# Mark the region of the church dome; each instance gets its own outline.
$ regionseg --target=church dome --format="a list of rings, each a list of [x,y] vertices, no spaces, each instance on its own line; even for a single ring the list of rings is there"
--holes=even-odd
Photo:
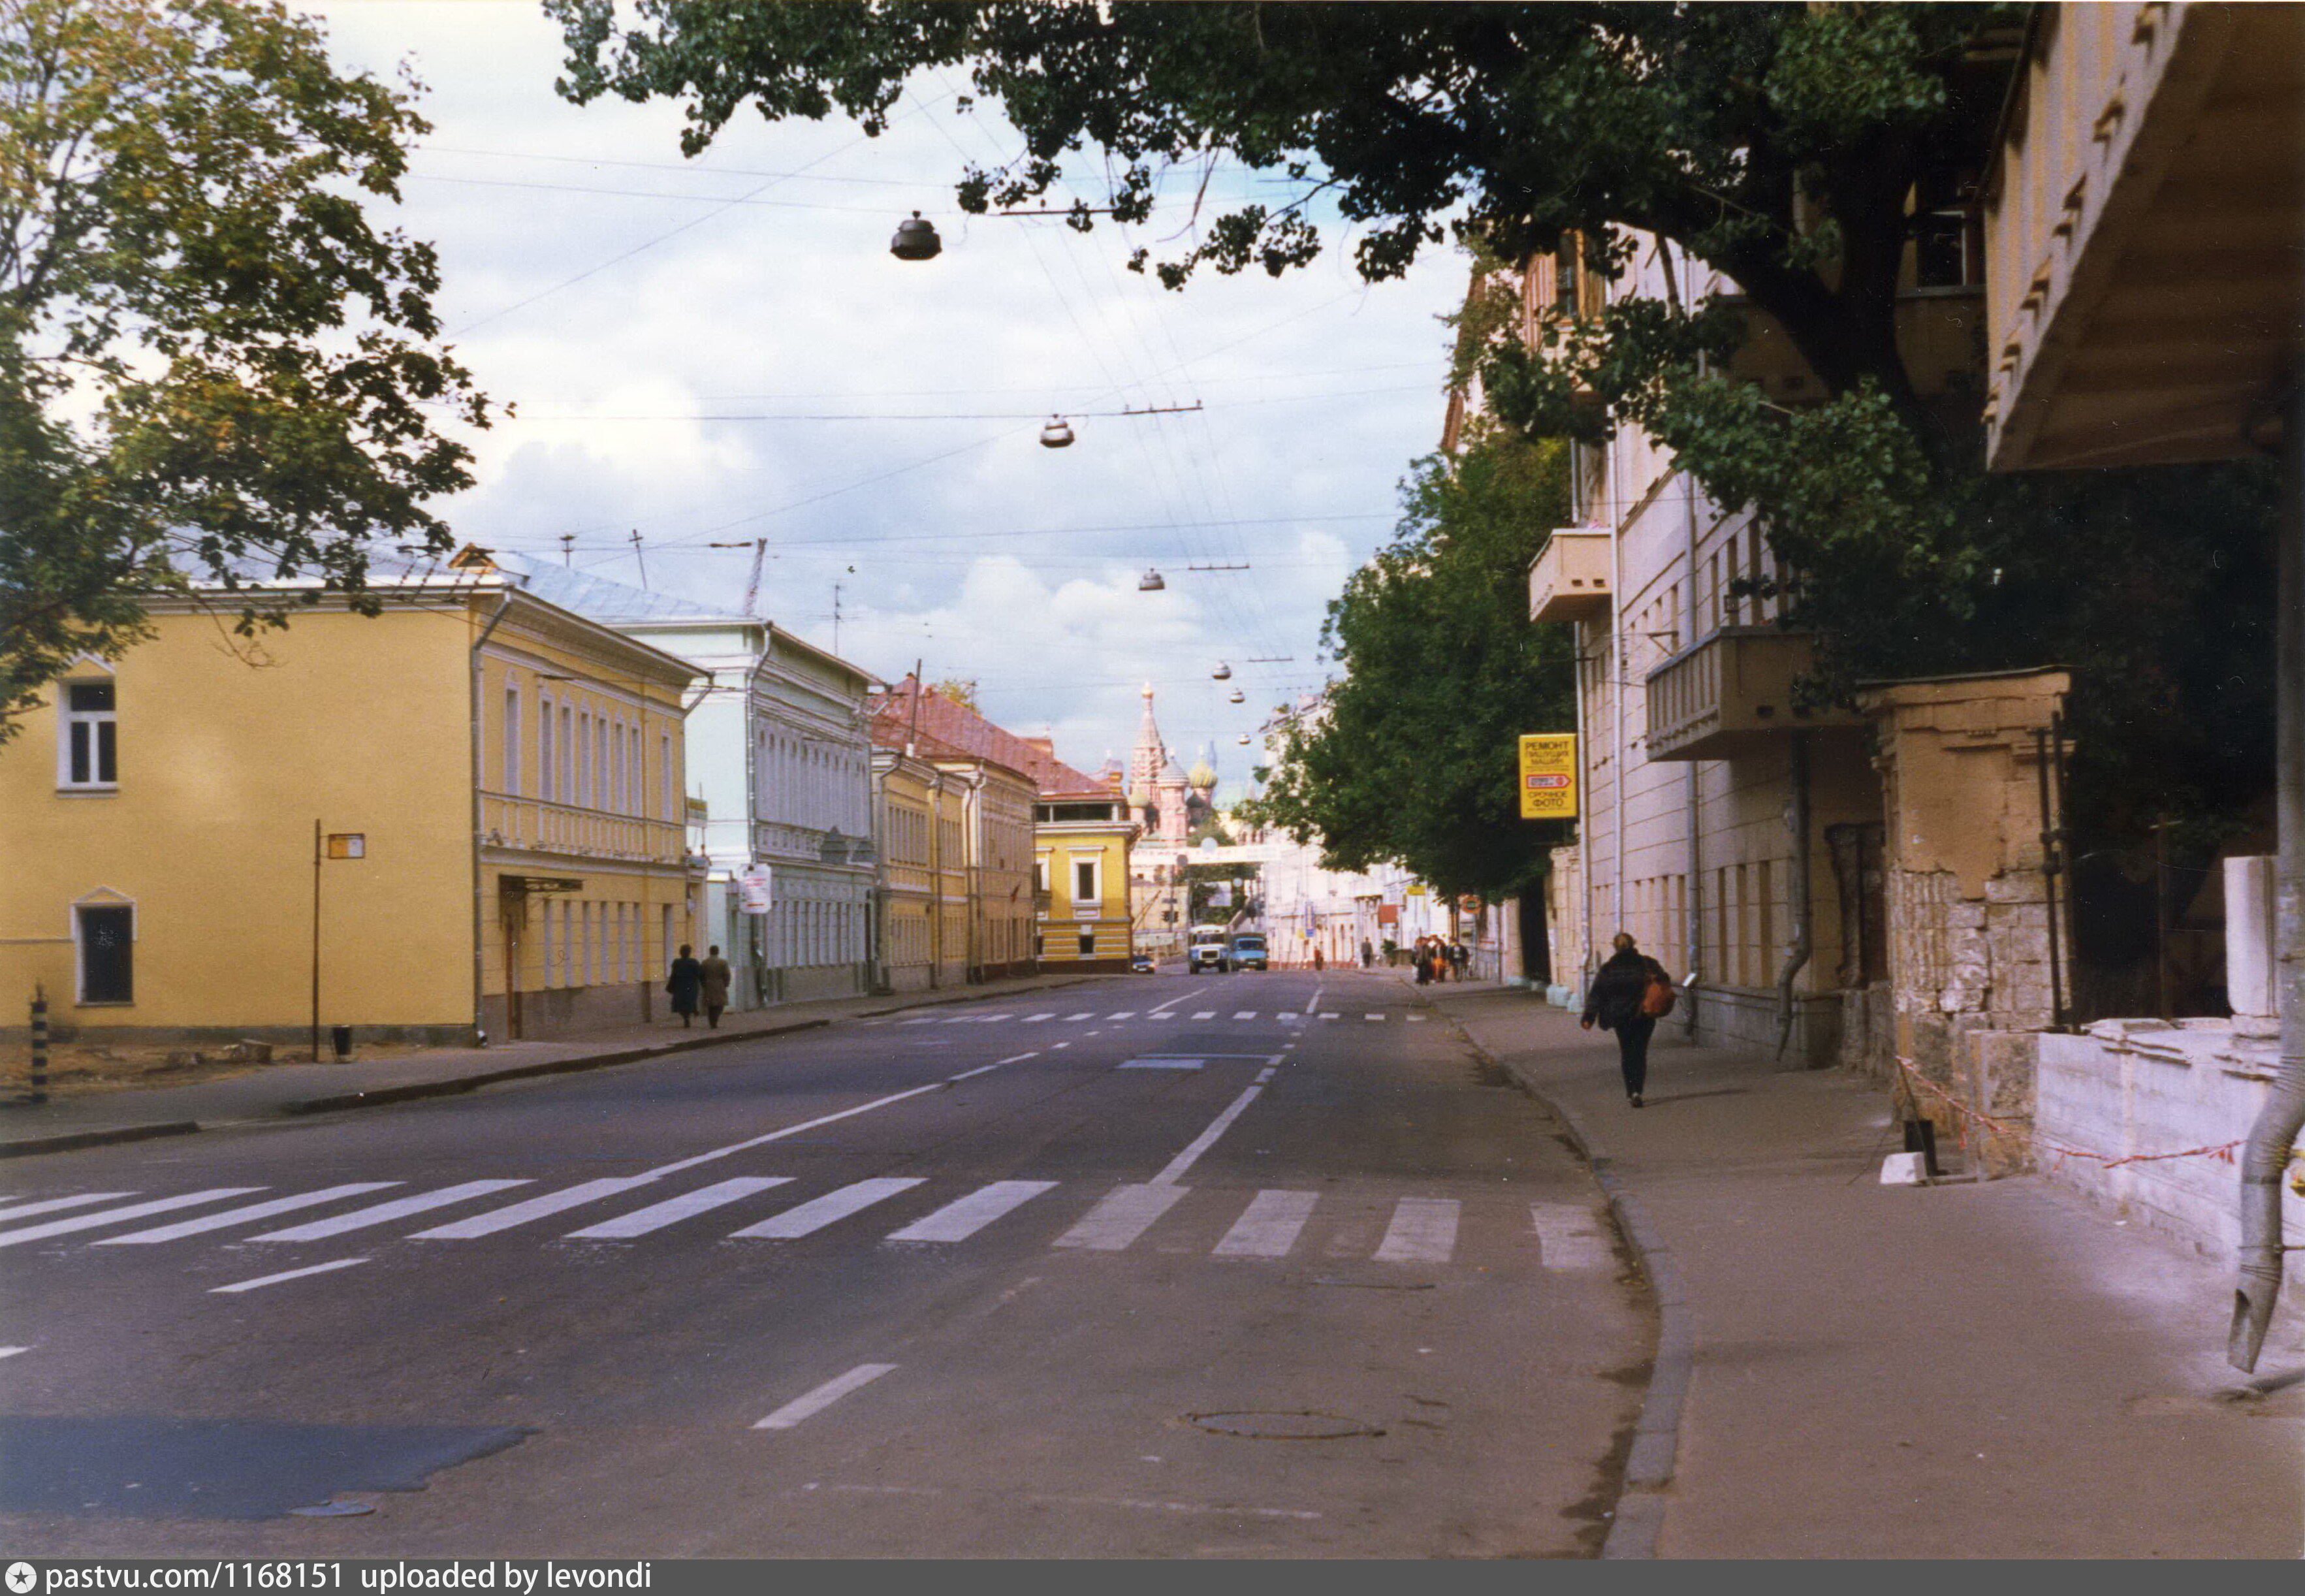
[[[1204,753],[1198,756],[1187,774],[1189,785],[1197,791],[1205,793],[1213,788],[1219,777],[1207,755]]]

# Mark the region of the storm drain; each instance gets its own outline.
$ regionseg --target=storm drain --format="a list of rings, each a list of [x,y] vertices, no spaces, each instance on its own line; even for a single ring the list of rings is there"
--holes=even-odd
[[[1355,1419],[1312,1410],[1257,1411],[1258,1409],[1185,1414],[1187,1422],[1210,1432],[1243,1438],[1300,1440],[1323,1440],[1383,1436],[1384,1430]]]

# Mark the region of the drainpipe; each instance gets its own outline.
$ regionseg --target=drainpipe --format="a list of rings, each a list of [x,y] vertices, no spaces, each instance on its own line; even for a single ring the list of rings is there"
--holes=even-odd
[[[2293,388],[2283,417],[2281,515],[2278,536],[2276,680],[2277,687],[2276,784],[2277,845],[2275,956],[2278,984],[2280,1061],[2273,1087],[2247,1139],[2241,1175],[2239,1268],[2228,1351],[2229,1361],[2243,1370],[2254,1370],[2282,1285],[2282,1183],[2301,1128],[2305,1128],[2305,395]]]
[[[488,1045],[483,1021],[484,954],[483,950],[484,909],[483,880],[481,859],[483,842],[481,653],[508,610],[515,589],[510,576],[499,577],[506,585],[498,605],[469,651],[468,670],[470,762],[471,874],[472,885],[472,993],[474,1031],[482,1046]],[[508,986],[506,1005],[508,1019],[515,998]]]
[[[1625,840],[1628,775],[1628,741],[1625,712],[1625,625],[1621,607],[1624,593],[1622,554],[1622,497],[1612,435],[1607,457],[1606,482],[1612,561],[1610,606],[1612,736],[1614,826],[1612,885],[1612,911],[1619,932],[1629,924],[1624,890]]]
[[[1778,982],[1779,1036],[1776,1056],[1780,1061],[1788,1046],[1795,1016],[1793,992],[1795,978],[1813,955],[1813,918],[1810,895],[1810,733],[1794,732],[1790,750],[1790,798],[1787,811],[1787,825],[1792,841],[1789,890],[1794,922],[1794,940]]]
[[[1687,918],[1685,926],[1684,986],[1688,998],[1683,1020],[1684,1032],[1693,1043],[1698,1028],[1698,980],[1705,907],[1700,848],[1701,808],[1698,762],[1691,760],[1685,766],[1685,798],[1687,815]],[[1698,636],[1698,540],[1696,482],[1690,473],[1683,470],[1688,634],[1681,646],[1693,647]]]

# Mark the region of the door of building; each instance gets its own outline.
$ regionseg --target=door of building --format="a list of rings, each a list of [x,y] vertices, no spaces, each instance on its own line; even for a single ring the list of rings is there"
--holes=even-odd
[[[79,1000],[82,1004],[132,1003],[133,909],[124,905],[85,905],[78,909],[81,956],[81,988]]]

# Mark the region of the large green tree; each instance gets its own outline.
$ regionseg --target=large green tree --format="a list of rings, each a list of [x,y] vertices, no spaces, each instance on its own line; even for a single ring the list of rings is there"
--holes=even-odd
[[[1531,435],[1595,441],[1630,422],[1668,445],[1715,504],[1750,508],[1791,578],[1784,613],[1818,634],[1814,692],[1838,696],[1866,678],[2061,662],[2075,668],[2083,739],[2148,728],[2125,754],[2101,749],[2088,802],[2108,815],[2194,807],[2203,792],[2195,727],[2218,726],[2217,771],[2262,786],[2270,765],[2269,662],[2258,601],[2218,621],[2236,572],[2262,568],[2271,523],[2264,481],[2245,471],[2194,473],[2192,498],[2166,474],[2077,474],[2006,481],[1981,470],[1977,393],[1927,396],[1900,354],[1896,307],[1917,260],[1960,276],[1962,236],[2019,46],[2023,6],[1926,4],[901,4],[732,6],[695,0],[642,0],[625,28],[608,0],[545,0],[569,42],[566,96],[679,99],[693,153],[749,103],[770,119],[848,113],[877,131],[910,81],[957,70],[1014,124],[1022,146],[1008,165],[956,174],[964,209],[1069,197],[1084,230],[1094,199],[1128,222],[1149,215],[1162,170],[1236,162],[1280,180],[1280,198],[1209,215],[1194,192],[1189,232],[1167,259],[1132,260],[1179,286],[1197,269],[1285,271],[1314,257],[1324,206],[1358,231],[1354,258],[1368,278],[1392,277],[1450,234],[1506,262],[1566,248],[1613,291],[1567,305],[1527,341],[1501,315],[1467,352],[1494,415]],[[1757,312],[1770,317],[1816,376],[1816,402],[1784,408],[1725,368]],[[2170,573],[2141,631],[2122,619],[2140,568]],[[1108,192],[1065,195],[1087,149],[1107,156]],[[1629,269],[1654,250],[1665,269],[1644,292]]]
[[[1565,823],[1520,820],[1515,782],[1518,735],[1574,725],[1573,637],[1567,627],[1533,626],[1527,619],[1526,568],[1569,509],[1563,450],[1492,429],[1478,434],[1458,456],[1419,460],[1403,491],[1405,513],[1395,539],[1357,572],[1331,606],[1323,640],[1344,672],[1317,709],[1287,729],[1248,817],[1322,842],[1327,864],[1348,871],[1396,861],[1448,895],[1513,896],[1543,878],[1548,849],[1568,840]]]
[[[368,202],[396,200],[408,141],[429,128],[412,107],[415,90],[334,67],[319,26],[270,4],[223,0],[0,0],[0,739],[59,671],[81,653],[114,656],[141,634],[140,593],[200,582],[230,587],[276,577],[314,577],[358,595],[374,538],[445,550],[450,535],[423,500],[468,484],[468,451],[439,430],[451,418],[485,425],[487,412],[464,370],[438,346],[436,261],[430,247],[370,224]],[[225,599],[244,630],[283,617],[277,599]]]

